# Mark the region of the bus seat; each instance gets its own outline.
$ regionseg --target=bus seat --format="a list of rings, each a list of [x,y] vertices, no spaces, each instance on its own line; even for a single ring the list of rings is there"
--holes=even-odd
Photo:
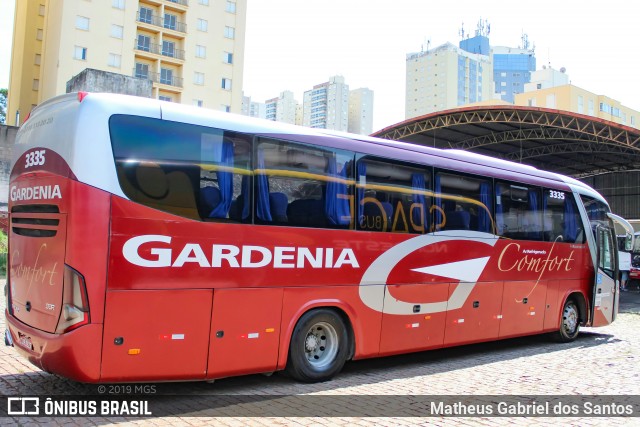
[[[390,228],[393,214],[393,208],[391,204],[387,202],[380,202],[380,204],[373,202],[366,202],[363,207],[363,213],[364,217],[361,221],[361,227],[367,230],[382,231],[386,231]],[[384,225],[385,217],[387,225],[385,230]],[[380,206],[382,206],[384,212],[380,212]]]
[[[323,200],[315,199],[298,199],[288,204],[287,213],[288,220],[291,225],[315,227],[321,227],[326,225],[326,219]]]
[[[269,194],[271,215],[274,222],[280,222],[287,223],[287,217],[288,199],[286,194],[281,192],[273,192]]]
[[[139,164],[135,172],[136,180],[139,188],[145,195],[153,199],[160,199],[166,196],[169,190],[169,183],[166,175],[162,168],[159,164],[151,162],[145,162]]]
[[[209,217],[212,210],[216,208],[219,204],[221,200],[221,195],[220,190],[216,187],[208,186],[200,189],[200,194],[201,202],[203,209],[203,216]]]
[[[450,230],[470,230],[470,213],[466,211],[451,211],[446,213],[446,220],[445,229]]]

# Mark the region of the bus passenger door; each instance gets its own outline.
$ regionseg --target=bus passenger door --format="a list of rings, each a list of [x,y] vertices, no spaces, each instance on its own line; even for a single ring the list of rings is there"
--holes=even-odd
[[[604,326],[610,324],[615,318],[618,308],[619,299],[618,280],[617,244],[616,246],[613,240],[614,228],[597,225],[595,230],[597,251],[593,291],[591,305],[591,320],[592,326]]]

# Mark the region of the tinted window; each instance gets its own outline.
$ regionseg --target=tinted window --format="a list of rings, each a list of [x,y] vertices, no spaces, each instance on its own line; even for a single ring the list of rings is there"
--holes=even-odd
[[[250,220],[249,209],[242,206],[243,199],[249,201],[251,144],[248,136],[212,128],[135,116],[113,115],[109,123],[118,177],[123,193],[133,201],[174,214],[194,219],[219,220],[223,219]]]
[[[358,211],[358,229],[370,231],[385,231],[409,233],[424,233],[429,231],[429,218],[432,201],[431,180],[431,170],[425,167],[419,167],[383,160],[364,158],[357,162],[357,179],[356,203]]]
[[[502,183],[498,182],[496,186],[495,202],[496,228],[498,235],[514,239],[537,240],[542,240],[543,236],[542,205],[541,189],[537,187],[532,187],[520,184]]]
[[[353,185],[352,168],[354,154],[346,151],[267,139],[259,139],[256,149],[255,173],[255,195],[256,221],[260,223],[278,224],[296,226],[336,228],[352,228]]]
[[[550,189],[544,189],[544,228],[545,240],[569,243],[583,243],[585,238],[585,231],[575,202],[573,193]]]
[[[494,195],[493,195],[492,180],[458,174],[438,172],[435,177],[434,189],[436,193],[434,215],[435,230],[472,230],[492,233],[494,229],[493,211],[492,207]]]

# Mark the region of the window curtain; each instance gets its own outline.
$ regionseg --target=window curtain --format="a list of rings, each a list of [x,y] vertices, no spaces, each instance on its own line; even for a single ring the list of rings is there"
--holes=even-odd
[[[563,233],[565,242],[575,242],[577,235],[577,225],[575,212],[573,204],[569,198],[573,195],[565,193],[567,198],[565,198],[564,205]]]
[[[220,203],[213,209],[209,215],[212,218],[227,218],[233,197],[233,174],[232,172],[234,156],[233,144],[227,141],[222,143],[221,159],[218,164],[224,170],[218,170],[216,174],[221,197]]]
[[[257,201],[257,216],[260,220],[270,222],[272,221],[271,211],[270,206],[268,177],[265,173],[264,150],[258,149],[257,163],[257,193],[256,197]]]
[[[529,210],[532,216],[532,223],[530,224],[534,230],[529,232],[529,236],[533,239],[540,240],[542,236],[541,235],[541,214],[538,203],[537,198],[538,194],[536,190],[530,189],[528,192],[528,198]]]
[[[436,194],[435,197],[435,203],[437,208],[440,208],[435,210],[435,225],[437,226],[442,223],[443,219],[442,214],[442,207],[441,192],[442,194],[441,185],[441,178],[439,174],[436,174],[435,178],[434,189]]]
[[[490,198],[491,194],[491,185],[485,181],[480,184],[480,201],[484,206],[479,207],[478,216],[478,231],[485,232],[491,232],[491,220],[490,216],[491,204]]]
[[[326,216],[331,224],[336,225],[348,225],[350,222],[350,211],[348,197],[340,198],[339,195],[347,195],[348,191],[346,183],[346,174],[347,164],[339,174],[337,171],[337,162],[335,156],[328,159],[326,172],[329,179],[326,189],[325,210]]]
[[[501,201],[502,185],[496,185],[496,205],[495,209],[496,223],[496,230],[498,235],[502,235],[504,232],[503,209],[502,200]]]
[[[412,188],[413,192],[412,197],[412,202],[422,207],[419,209],[412,209],[412,218],[414,225],[423,225],[423,232],[428,231],[427,214],[427,208],[425,195],[426,185],[424,174],[416,173],[412,173]]]
[[[358,224],[362,224],[362,219],[364,216],[364,202],[363,204],[365,190],[364,185],[360,185],[362,181],[366,183],[366,163],[360,160],[357,164],[357,200],[357,204]],[[361,181],[362,177],[364,179]]]
[[[250,213],[250,176],[244,175],[242,178],[241,186],[242,196],[242,212],[241,217],[244,221],[249,217]]]

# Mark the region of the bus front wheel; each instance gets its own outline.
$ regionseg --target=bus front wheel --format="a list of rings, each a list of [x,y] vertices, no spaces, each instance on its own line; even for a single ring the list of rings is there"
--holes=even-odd
[[[559,330],[555,333],[553,335],[554,340],[560,342],[570,342],[576,339],[579,333],[580,325],[580,312],[576,302],[572,299],[568,299],[564,304],[561,321]]]
[[[347,328],[342,317],[332,310],[326,309],[317,309],[305,313],[299,320],[293,332],[289,348],[289,356],[286,371],[292,378],[304,382],[319,382],[329,380],[341,370],[347,358],[349,348]]]

